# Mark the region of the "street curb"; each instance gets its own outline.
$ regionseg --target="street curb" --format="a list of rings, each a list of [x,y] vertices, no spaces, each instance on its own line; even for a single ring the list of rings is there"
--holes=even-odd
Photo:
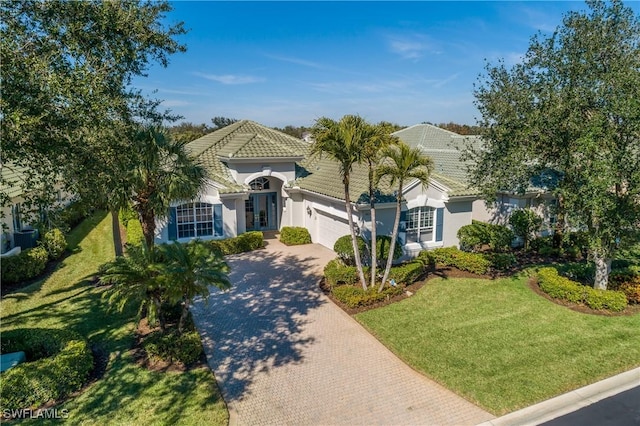
[[[633,388],[640,385],[640,367],[575,390],[559,396],[480,424],[476,426],[535,426],[575,411],[609,397]]]

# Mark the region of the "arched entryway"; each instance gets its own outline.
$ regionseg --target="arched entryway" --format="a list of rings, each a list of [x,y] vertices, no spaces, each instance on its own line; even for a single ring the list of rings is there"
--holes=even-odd
[[[267,177],[258,177],[249,182],[250,192],[248,199],[245,202],[245,209],[246,231],[253,231],[257,230],[261,231],[276,230],[279,228],[280,215],[279,202],[279,192],[281,187],[281,183],[274,179]]]

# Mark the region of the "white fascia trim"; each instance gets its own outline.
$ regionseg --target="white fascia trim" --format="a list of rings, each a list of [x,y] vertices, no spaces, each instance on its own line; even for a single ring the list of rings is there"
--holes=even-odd
[[[245,185],[249,185],[250,182],[259,177],[274,177],[282,181],[284,186],[288,186],[288,180],[284,174],[266,168],[262,170],[254,173],[245,178],[244,183]]]
[[[198,202],[202,202],[212,204],[219,204],[221,201],[219,196],[216,196],[207,194],[203,194],[191,200],[176,200],[170,203],[170,207],[176,207],[187,203]]]
[[[437,208],[445,208],[445,201],[428,198],[426,194],[420,194],[415,198],[407,201],[406,204],[407,209],[411,209],[425,206]]]
[[[443,199],[445,202],[448,201],[448,194],[451,190],[451,189],[438,181],[430,178],[427,187],[432,187],[437,190],[443,193]],[[404,188],[403,193],[407,192],[418,186],[419,182],[418,180],[414,180],[408,185]]]

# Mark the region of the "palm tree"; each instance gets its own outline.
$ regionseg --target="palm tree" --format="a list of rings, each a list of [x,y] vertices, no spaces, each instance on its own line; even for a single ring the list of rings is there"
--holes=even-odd
[[[424,186],[426,186],[433,168],[433,162],[430,157],[425,156],[419,148],[412,148],[403,142],[399,142],[398,144],[389,146],[381,152],[382,161],[376,172],[376,182],[379,183],[382,178],[386,177],[390,178],[390,185],[394,187],[397,183],[397,200],[396,213],[388,259],[382,282],[378,290],[381,292],[388,278],[393,260],[392,252],[394,253],[400,219],[403,196],[402,197],[405,182],[416,179]]]
[[[312,129],[314,140],[311,150],[312,155],[327,155],[339,164],[339,172],[343,182],[345,194],[345,204],[352,240],[357,269],[362,286],[366,291],[367,285],[365,278],[356,238],[356,234],[352,216],[352,207],[349,193],[350,183],[350,177],[354,164],[362,162],[365,137],[368,125],[361,117],[354,115],[346,115],[338,122],[325,117],[317,119]]]
[[[190,200],[196,197],[205,184],[206,174],[205,169],[194,161],[189,155],[185,148],[186,143],[172,140],[163,129],[153,126],[146,126],[135,133],[133,140],[138,157],[137,164],[132,173],[131,185],[133,190],[132,200],[134,210],[138,213],[146,243],[149,248],[153,248],[156,220],[167,217],[171,201],[176,200]]]
[[[363,159],[367,162],[368,170],[369,195],[371,222],[371,282],[373,286],[376,281],[377,267],[377,228],[375,204],[375,170],[380,158],[380,151],[390,145],[398,141],[397,137],[389,135],[393,129],[386,122],[382,122],[374,126],[369,126],[365,139],[365,143],[363,149]]]
[[[211,285],[223,290],[230,288],[231,284],[228,277],[229,268],[220,254],[212,251],[199,241],[195,241],[187,244],[176,243],[160,245],[157,249],[164,261],[160,272],[166,288],[166,296],[169,303],[181,303],[183,307],[177,330],[181,333],[191,304],[194,298],[199,295],[206,299],[210,294],[208,286]]]
[[[160,327],[164,332],[165,326],[164,317],[161,310],[162,305],[165,300],[163,281],[160,271],[160,265],[156,253],[148,248],[145,243],[139,246],[132,246],[127,251],[127,255],[118,257],[112,262],[107,265],[106,270],[101,277],[102,281],[113,285],[105,294],[108,298],[109,304],[115,305],[121,312],[128,303],[139,303],[138,315],[141,316],[146,308],[149,323],[159,322]]]

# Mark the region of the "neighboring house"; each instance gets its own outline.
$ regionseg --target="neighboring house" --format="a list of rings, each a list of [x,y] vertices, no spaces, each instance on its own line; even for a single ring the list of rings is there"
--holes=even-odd
[[[9,165],[3,165],[0,169],[1,178],[0,181],[0,192],[2,195],[2,203],[0,215],[1,227],[0,253],[8,255],[18,254],[22,248],[27,248],[32,246],[32,240],[37,237],[30,226],[25,221],[23,211],[24,195],[24,175],[25,169]]]
[[[337,164],[328,158],[320,156],[310,157],[310,143],[247,120],[242,120],[189,143],[187,147],[209,173],[209,182],[198,199],[172,203],[169,219],[158,226],[157,241],[187,241],[193,238],[212,239],[232,237],[250,230],[271,231],[287,226],[300,226],[308,229],[314,242],[332,248],[337,238],[350,233],[344,204],[344,189]],[[401,139],[412,146],[418,146],[435,161],[435,169],[428,186],[424,188],[415,182],[408,182],[405,188],[399,238],[407,255],[413,255],[424,249],[458,244],[457,230],[480,216],[481,212],[477,191],[468,189],[465,171],[455,144],[462,143],[465,137],[430,125],[416,125],[394,133]],[[371,223],[368,199],[367,170],[365,166],[355,166],[351,176],[350,196],[354,204],[353,217],[360,234],[366,238],[370,235]],[[376,206],[378,235],[390,235],[394,221],[396,201],[395,191],[384,180],[378,189]]]

